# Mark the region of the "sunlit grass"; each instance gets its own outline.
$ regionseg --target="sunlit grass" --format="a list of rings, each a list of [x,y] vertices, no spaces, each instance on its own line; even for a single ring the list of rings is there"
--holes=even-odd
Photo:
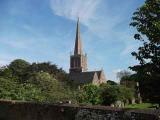
[[[156,104],[148,103],[143,103],[139,104],[131,104],[126,106],[125,108],[129,108],[142,109],[152,108],[156,106]]]

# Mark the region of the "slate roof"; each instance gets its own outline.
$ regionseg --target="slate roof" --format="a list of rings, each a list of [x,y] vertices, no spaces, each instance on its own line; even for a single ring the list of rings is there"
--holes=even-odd
[[[87,72],[75,73],[71,73],[69,74],[71,81],[72,79],[74,83],[79,84],[83,84],[92,83],[94,79],[94,75],[97,75],[98,78],[96,79],[100,79],[100,75],[102,71],[91,71]]]

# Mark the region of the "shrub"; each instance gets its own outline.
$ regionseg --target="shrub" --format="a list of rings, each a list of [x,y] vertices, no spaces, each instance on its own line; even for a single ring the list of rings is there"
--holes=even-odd
[[[86,103],[96,105],[96,104],[100,104],[101,102],[100,98],[100,94],[99,87],[95,85],[89,84],[88,85],[84,85],[78,92],[77,102],[78,101],[81,103]]]

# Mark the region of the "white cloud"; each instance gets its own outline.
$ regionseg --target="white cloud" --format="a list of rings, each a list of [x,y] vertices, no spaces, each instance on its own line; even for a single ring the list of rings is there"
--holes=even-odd
[[[92,18],[94,15],[99,3],[102,1],[100,0],[50,0],[51,6],[51,8],[56,15],[65,17],[72,20],[77,20],[78,16],[79,18],[80,16],[81,22],[85,22]]]
[[[90,31],[102,39],[106,39],[109,36],[121,36],[121,34],[120,32],[116,30],[115,26],[116,26],[126,20],[126,10],[129,9],[132,4],[132,2],[128,2],[125,4],[123,4],[123,8],[117,8],[117,6],[112,6],[115,8],[110,8],[109,4],[110,3],[104,0],[50,0],[50,5],[52,10],[55,15],[61,16],[71,20],[77,20],[78,17],[80,17],[80,22],[88,27],[89,32]],[[105,3],[106,5],[104,6],[103,4]],[[116,13],[119,12],[118,14]]]
[[[76,21],[78,17],[80,18],[80,22],[88,27],[88,30],[94,33],[96,33],[97,36],[102,37],[111,34],[112,31],[113,33],[113,28],[116,24],[120,22],[121,14],[120,14],[116,16],[112,15],[109,10],[105,11],[108,13],[104,13],[103,10],[103,8],[101,9],[102,4],[101,4],[103,0],[50,0],[50,5],[52,10],[55,15],[61,16],[71,20],[75,20]],[[106,14],[109,13],[111,14]],[[106,7],[108,6],[104,6]],[[109,8],[105,8],[107,9]]]

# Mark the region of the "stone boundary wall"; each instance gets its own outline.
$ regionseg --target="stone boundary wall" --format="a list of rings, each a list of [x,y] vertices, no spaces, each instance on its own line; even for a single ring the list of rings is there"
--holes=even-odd
[[[1,99],[0,104],[0,120],[160,120],[160,110],[150,110],[152,109],[144,110],[124,109],[108,107],[104,106],[82,106],[67,104],[54,104],[40,103],[11,101],[2,101]]]

